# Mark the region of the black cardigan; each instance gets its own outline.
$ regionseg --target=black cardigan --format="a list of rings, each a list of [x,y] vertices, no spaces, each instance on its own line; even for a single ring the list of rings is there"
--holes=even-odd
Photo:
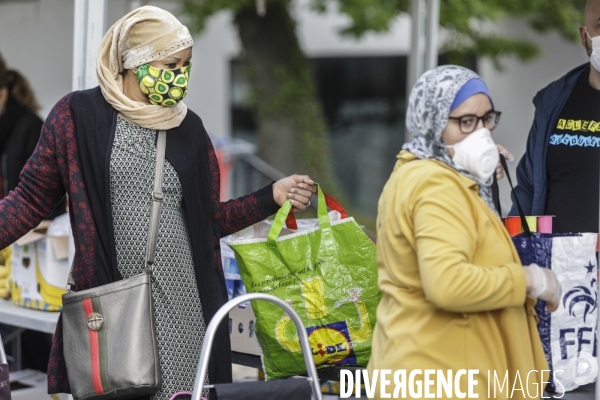
[[[35,227],[66,191],[70,197],[69,207],[76,248],[74,263],[74,275],[77,291],[113,282],[122,279],[117,267],[110,195],[109,163],[116,125],[117,111],[105,101],[99,87],[70,94],[59,101],[46,120],[38,146],[25,167],[18,187],[0,202],[0,248],[4,248]],[[189,110],[180,126],[167,132],[166,157],[178,174],[182,187],[198,288],[204,316],[208,323],[215,313],[228,299],[221,264],[219,239],[265,218],[278,210],[270,185],[252,194],[227,202],[220,202],[220,172],[213,147],[199,117]],[[231,382],[231,363],[228,324],[224,320],[216,336],[209,365],[209,377],[212,383]],[[49,393],[70,392],[64,360],[61,323],[59,319],[48,368]]]

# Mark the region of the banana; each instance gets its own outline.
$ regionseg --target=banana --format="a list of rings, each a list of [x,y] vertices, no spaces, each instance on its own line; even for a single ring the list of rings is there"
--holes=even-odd
[[[8,266],[4,265],[0,265],[0,279],[6,279],[9,275],[11,272],[11,268]]]
[[[62,307],[62,295],[67,291],[63,288],[57,287],[50,284],[45,280],[39,266],[39,263],[36,263],[36,278],[41,295],[45,302],[53,306]]]
[[[0,250],[0,279],[8,277],[8,276],[11,272],[11,262],[12,264],[11,251],[12,249],[13,248],[9,247],[2,250]]]

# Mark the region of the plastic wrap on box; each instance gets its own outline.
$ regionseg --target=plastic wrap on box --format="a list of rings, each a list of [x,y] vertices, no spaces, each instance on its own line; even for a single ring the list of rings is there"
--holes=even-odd
[[[226,238],[221,238],[221,254],[224,276],[225,274],[225,279],[236,280],[240,280],[241,278],[233,250],[225,243]]]
[[[240,295],[248,293],[247,292],[242,281],[233,250],[224,242],[229,238],[227,237],[221,239],[221,255],[223,268],[229,300]],[[240,306],[243,308],[248,305],[244,303]]]

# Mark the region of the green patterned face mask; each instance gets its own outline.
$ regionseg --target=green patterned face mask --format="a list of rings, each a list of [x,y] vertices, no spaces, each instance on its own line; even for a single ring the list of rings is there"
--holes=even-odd
[[[148,64],[141,65],[136,73],[138,82],[142,91],[149,99],[152,104],[168,107],[174,106],[184,98],[188,92],[187,88],[191,64],[178,69],[168,70],[163,70],[153,67]]]

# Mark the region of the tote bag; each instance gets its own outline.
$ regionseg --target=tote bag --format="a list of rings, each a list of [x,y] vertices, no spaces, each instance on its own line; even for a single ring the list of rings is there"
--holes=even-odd
[[[294,231],[283,227],[292,207],[288,200],[277,214],[272,224],[262,222],[231,236],[228,244],[234,250],[242,279],[248,293],[269,293],[287,301],[300,315],[308,333],[315,363],[319,367],[330,365],[347,365],[366,366],[371,354],[372,333],[376,322],[376,309],[381,297],[377,284],[376,247],[352,217],[347,216],[341,205],[318,189],[318,227]],[[266,302],[253,302],[252,307],[257,318],[255,330],[262,352],[263,368],[268,379],[276,379],[306,373],[296,329],[290,318],[281,308]],[[327,203],[334,209],[327,213]]]

